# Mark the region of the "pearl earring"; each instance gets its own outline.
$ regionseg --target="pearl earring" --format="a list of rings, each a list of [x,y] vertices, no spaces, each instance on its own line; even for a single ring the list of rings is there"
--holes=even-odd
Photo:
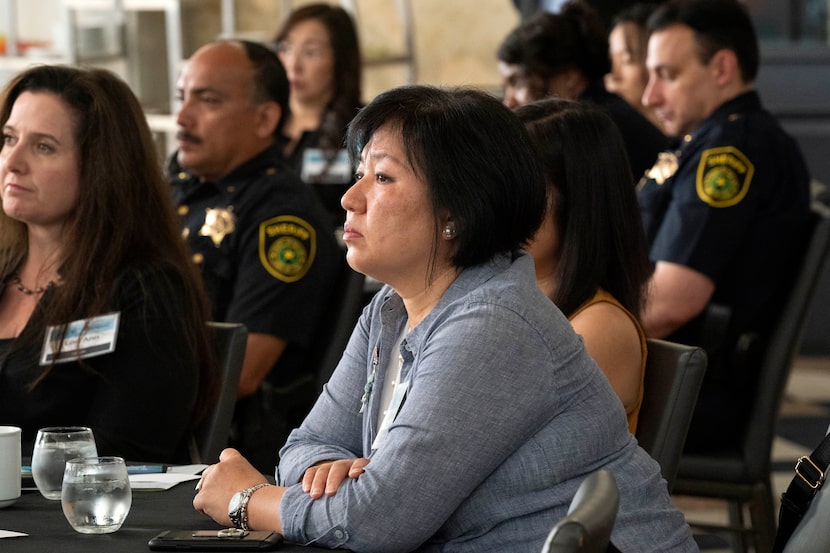
[[[455,238],[456,234],[456,230],[454,224],[447,224],[444,228],[442,234],[445,239],[450,240]]]

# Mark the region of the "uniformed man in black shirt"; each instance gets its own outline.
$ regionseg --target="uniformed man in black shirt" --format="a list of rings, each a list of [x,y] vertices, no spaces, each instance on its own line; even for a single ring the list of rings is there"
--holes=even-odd
[[[654,108],[664,129],[676,139],[639,184],[638,196],[655,267],[642,320],[648,335],[705,347],[710,357],[706,377],[687,442],[687,450],[718,449],[734,440],[753,397],[756,366],[729,363],[738,335],[754,335],[761,349],[779,313],[783,299],[803,250],[809,226],[809,180],[805,163],[795,142],[763,107],[753,87],[759,64],[757,39],[747,10],[735,0],[673,0],[661,6],[651,18],[647,62],[650,78],[642,102]]]
[[[307,379],[305,362],[315,331],[323,315],[335,277],[343,262],[329,219],[313,190],[304,184],[283,161],[277,142],[288,102],[288,84],[285,72],[276,55],[264,46],[244,41],[219,41],[199,48],[184,65],[178,84],[181,107],[176,117],[178,149],[167,164],[173,192],[194,259],[200,266],[212,304],[214,320],[244,323],[249,331],[238,395],[242,400],[237,407],[236,445],[262,470],[272,471],[288,427],[268,412],[277,407],[262,392],[263,384],[269,389],[285,387]]]

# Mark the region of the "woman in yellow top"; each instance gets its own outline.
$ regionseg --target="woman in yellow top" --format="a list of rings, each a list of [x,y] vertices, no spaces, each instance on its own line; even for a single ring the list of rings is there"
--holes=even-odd
[[[635,432],[642,399],[646,349],[645,335],[638,321],[646,283],[651,271],[643,229],[624,144],[614,122],[596,107],[568,100],[548,99],[518,108],[516,112],[529,131],[544,166],[548,195],[547,215],[527,249],[534,259],[538,285],[570,320],[577,333],[582,335],[588,351],[606,375],[625,407],[631,432]]]

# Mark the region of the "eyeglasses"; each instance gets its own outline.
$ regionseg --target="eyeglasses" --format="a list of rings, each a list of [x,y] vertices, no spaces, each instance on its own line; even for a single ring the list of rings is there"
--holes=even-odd
[[[298,57],[305,61],[316,61],[324,58],[331,52],[331,47],[320,45],[305,45],[297,47],[287,42],[283,41],[276,44],[276,51],[279,56],[284,57]]]

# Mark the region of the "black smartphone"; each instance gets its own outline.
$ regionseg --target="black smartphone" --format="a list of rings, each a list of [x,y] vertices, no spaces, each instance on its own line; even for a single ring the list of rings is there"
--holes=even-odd
[[[277,550],[284,539],[281,534],[269,531],[249,531],[232,528],[214,530],[170,530],[164,531],[149,540],[148,545],[150,550],[161,551],[181,551],[185,550],[200,551],[270,551]]]

